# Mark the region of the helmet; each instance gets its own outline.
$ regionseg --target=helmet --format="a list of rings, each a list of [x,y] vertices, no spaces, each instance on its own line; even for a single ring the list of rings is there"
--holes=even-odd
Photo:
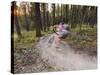
[[[64,23],[65,22],[60,22],[60,25],[63,25]]]

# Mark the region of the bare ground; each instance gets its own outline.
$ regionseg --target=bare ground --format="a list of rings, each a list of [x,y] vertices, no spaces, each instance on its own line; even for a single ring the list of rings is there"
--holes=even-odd
[[[41,38],[39,42],[33,47],[29,50],[28,49],[27,51],[21,50],[25,52],[21,52],[23,53],[22,56],[18,57],[18,52],[17,54],[14,54],[16,55],[14,56],[18,58],[15,58],[15,73],[24,73],[39,72],[44,72],[57,71],[61,71],[76,70],[80,70],[95,69],[97,68],[97,57],[95,56],[89,56],[88,54],[84,53],[76,53],[75,50],[70,47],[67,43],[63,42],[59,45],[59,48],[56,48],[54,44],[50,45],[48,45],[52,43],[48,43],[49,41],[53,36],[53,34],[46,37],[42,38]]]

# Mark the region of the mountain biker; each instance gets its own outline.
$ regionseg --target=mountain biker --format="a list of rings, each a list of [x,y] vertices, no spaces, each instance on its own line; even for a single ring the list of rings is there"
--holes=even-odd
[[[57,30],[56,34],[57,34],[55,37],[55,39],[56,47],[59,48],[59,45],[62,39],[65,39],[69,33],[69,28],[68,24],[64,24],[64,22],[61,22],[60,24],[56,26],[56,30]]]

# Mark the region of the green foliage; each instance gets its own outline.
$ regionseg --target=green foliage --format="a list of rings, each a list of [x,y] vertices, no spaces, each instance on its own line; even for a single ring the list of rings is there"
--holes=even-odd
[[[28,31],[30,32],[23,31],[22,33],[22,37],[20,38],[19,39],[16,33],[14,33],[14,47],[15,49],[18,48],[16,49],[25,48],[30,48],[34,43],[35,42],[39,39],[34,35],[36,35],[35,31]]]
[[[71,31],[72,35],[71,33],[66,39],[67,42],[72,46],[77,49],[78,48],[82,50],[85,49],[94,50],[92,49],[96,50],[97,44],[97,28],[96,27],[92,28],[86,25],[82,25],[82,27],[81,32],[79,27],[75,28],[74,27]]]

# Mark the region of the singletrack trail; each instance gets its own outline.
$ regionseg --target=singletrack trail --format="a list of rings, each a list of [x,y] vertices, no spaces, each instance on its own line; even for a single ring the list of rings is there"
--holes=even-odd
[[[77,70],[80,70],[95,69],[97,68],[97,57],[95,56],[89,56],[88,54],[84,53],[82,53],[80,54],[73,49],[66,43],[63,40],[59,46],[59,48],[56,48],[55,45],[54,34],[51,34],[45,37],[43,37],[37,42],[36,43],[30,50],[25,50],[23,49],[21,54],[17,53],[15,53],[15,57],[16,57],[15,61],[16,61],[14,66],[15,68],[13,69],[15,69],[14,73],[24,73],[45,72],[61,71]]]
[[[92,69],[96,69],[97,67],[97,58],[93,56],[92,57],[84,53],[85,54],[80,54],[75,52],[75,50],[70,47],[67,43],[63,42],[59,45],[59,48],[56,48],[52,42],[51,44],[50,42],[50,38],[51,40],[51,42],[55,41],[51,39],[52,38],[54,37],[54,34],[52,34],[46,37],[41,38],[38,44],[37,43],[37,47],[39,50],[40,54],[43,59],[48,60],[49,64],[56,67],[56,68],[60,68],[62,70],[66,70],[64,71],[69,70],[79,70]]]

